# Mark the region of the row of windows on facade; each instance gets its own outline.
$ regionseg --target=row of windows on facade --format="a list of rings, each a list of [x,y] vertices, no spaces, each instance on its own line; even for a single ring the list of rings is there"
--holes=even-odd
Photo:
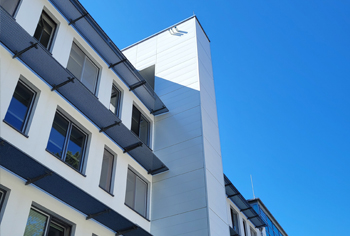
[[[259,213],[260,216],[266,224],[265,231],[267,236],[283,236],[283,234],[282,234],[271,220],[259,206],[258,204],[254,204],[253,207],[255,211]]]
[[[88,88],[91,92],[95,94],[100,70],[96,64],[73,42],[67,66],[67,69]],[[57,24],[43,11],[40,17],[34,36],[45,48],[50,49],[52,43]],[[142,142],[148,146],[150,146],[150,123],[140,111],[135,106],[133,109],[131,130],[140,138]],[[122,97],[122,91],[115,85],[113,84],[111,94],[110,105],[109,109],[120,118],[120,113]],[[1,0],[1,6],[12,15],[14,14],[15,10],[19,3],[19,0],[14,1],[6,0]],[[32,100],[29,97],[28,100]]]
[[[63,115],[61,112],[57,111],[55,115],[46,150],[63,161],[77,171],[81,172],[84,159],[84,153],[86,149],[88,135],[77,125]],[[36,95],[36,92],[29,87],[24,82],[19,81],[16,87],[7,112],[5,116],[4,121],[11,126],[22,133],[25,132]],[[148,184],[141,178],[136,175],[133,171],[129,170],[127,180],[127,187],[125,203],[133,209],[143,216],[146,216],[147,206],[147,194]],[[114,174],[113,168],[115,164],[115,156],[109,151],[105,149],[103,157],[100,180],[100,187],[109,192],[112,192],[112,182]],[[133,124],[134,126],[140,116],[140,112],[134,107]]]
[[[232,227],[236,232],[239,236],[248,236],[247,231],[248,233],[246,222],[243,218],[242,220],[243,226],[242,232],[243,230],[242,235],[239,225],[239,217],[237,212],[231,208],[230,209],[231,217]],[[257,236],[257,232],[253,229],[250,226],[250,235],[253,236]]]

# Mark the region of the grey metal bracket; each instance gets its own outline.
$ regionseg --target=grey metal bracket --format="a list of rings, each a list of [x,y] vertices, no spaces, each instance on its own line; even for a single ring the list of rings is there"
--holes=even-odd
[[[165,106],[164,106],[160,108],[155,110],[151,110],[150,114],[153,114],[166,108]]]
[[[29,179],[26,181],[25,185],[28,185],[37,181],[48,176],[50,176],[54,173],[52,172],[46,171],[46,173],[42,175]]]
[[[126,59],[124,59],[116,63],[112,64],[110,64],[108,68],[110,69],[111,68],[117,65],[126,61],[128,60]]]
[[[166,167],[167,166],[162,165],[161,167],[153,170],[149,170],[148,173],[149,174],[153,174],[153,173],[158,171]]]
[[[131,231],[138,229],[138,226],[136,225],[133,226],[122,230],[120,230],[116,232],[116,236],[120,236],[125,234]]]
[[[130,151],[134,149],[143,145],[143,143],[141,142],[139,142],[128,146],[124,148],[122,149],[124,149],[123,153],[129,152]]]
[[[239,210],[242,212],[253,208],[251,207],[249,207],[247,208]]]
[[[256,215],[254,216],[246,218],[249,220],[260,216],[258,215]]]
[[[74,77],[69,78],[68,76],[68,80],[57,85],[53,85],[52,89],[50,90],[52,91],[56,90],[61,87],[67,84],[68,83],[72,82],[73,84],[74,82],[75,77]]]
[[[105,131],[108,130],[108,129],[113,127],[117,125],[120,125],[121,121],[118,122],[117,120],[116,122],[108,126],[104,127],[101,128],[99,132],[100,132],[100,133]]]
[[[147,83],[146,82],[145,80],[141,81],[140,81],[134,84],[129,86],[129,91],[131,91]]]
[[[29,50],[34,47],[37,49],[38,47],[37,48],[38,43],[36,43],[30,42],[31,46],[28,47],[20,51],[19,52],[15,51],[15,55],[11,58],[15,59],[17,57],[21,56],[21,55]]]
[[[111,212],[110,211],[110,209],[104,209],[106,210],[96,213],[87,215],[86,220],[88,220],[92,218],[96,218],[94,217],[107,213]]]
[[[73,20],[74,19],[71,19],[68,25],[70,25],[74,24],[74,23],[88,15],[88,13],[85,13],[85,14]]]

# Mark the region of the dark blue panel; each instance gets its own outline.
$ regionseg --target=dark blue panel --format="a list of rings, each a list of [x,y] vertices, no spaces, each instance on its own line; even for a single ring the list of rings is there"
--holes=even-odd
[[[109,65],[114,64],[126,59],[126,58],[113,42],[88,13],[78,0],[50,0],[53,4],[69,22],[86,14],[86,16],[80,19],[73,24],[72,25],[80,34],[101,57]],[[134,90],[133,91],[150,111],[159,110],[153,114],[155,115],[161,114],[168,111],[167,107],[161,110],[158,109],[166,106],[163,103],[151,87],[147,83],[139,87]],[[130,62],[128,60],[111,68],[129,87],[134,84],[145,79],[139,73]]]
[[[120,122],[119,118],[103,105],[91,91],[82,84],[79,80],[75,79],[73,83],[69,83],[59,88],[58,92],[80,111],[97,126],[101,128],[106,127],[116,122]],[[33,48],[22,54],[19,58],[29,67],[43,79],[52,86],[57,85],[63,82],[67,81],[68,77],[74,77],[68,70],[60,65],[45,48],[39,44],[37,49]],[[38,42],[34,38],[29,35],[20,25],[16,23],[12,17],[7,14],[3,14],[4,9],[0,8],[0,42],[13,52],[20,51],[31,45],[30,42]],[[168,170],[164,165],[154,154],[149,148],[144,145],[128,153],[148,171],[159,170],[151,174],[159,173]],[[105,133],[121,147],[124,148],[130,145],[140,142],[140,139],[133,134],[123,123],[107,130]]]
[[[97,221],[114,231],[118,231],[136,225],[130,221],[81,189],[74,185],[64,178],[43,165],[4,140],[0,137],[0,165],[21,177],[27,180],[40,176],[48,172],[52,172],[52,176],[47,176],[33,183],[40,188],[86,215],[97,213],[105,210],[110,209],[109,213],[102,214],[94,218]],[[136,230],[125,234],[127,236],[139,235],[140,236],[148,236],[152,235],[140,227]]]

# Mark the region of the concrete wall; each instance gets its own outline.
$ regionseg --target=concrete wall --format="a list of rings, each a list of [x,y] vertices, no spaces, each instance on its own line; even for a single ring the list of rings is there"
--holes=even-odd
[[[152,218],[151,231],[155,236],[172,235],[229,235],[226,213],[226,206],[216,108],[214,85],[209,42],[195,17],[177,25],[177,29],[173,28],[165,31],[140,43],[130,47],[123,51],[130,61],[140,70],[155,64],[155,89],[157,93],[169,109],[168,113],[155,117],[155,142],[154,149],[157,156],[170,168],[168,172],[153,177]]]

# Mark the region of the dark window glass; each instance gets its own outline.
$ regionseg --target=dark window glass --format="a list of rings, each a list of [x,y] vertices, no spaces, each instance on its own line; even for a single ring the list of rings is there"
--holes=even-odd
[[[150,124],[147,120],[138,109],[134,106],[133,107],[132,120],[131,129],[141,140],[142,142],[148,146],[149,146],[149,136]]]
[[[121,96],[121,92],[117,87],[113,85],[112,88],[110,103],[110,110],[119,117],[120,104]]]
[[[16,87],[4,120],[16,129],[22,132],[24,131],[26,122],[27,122],[29,114],[30,109],[33,102],[34,101],[35,93],[23,84],[19,82]]]
[[[27,222],[26,228],[24,234],[24,236],[68,236],[70,232],[70,226],[60,222],[48,214],[42,212],[31,207]]]
[[[127,178],[127,183],[126,194],[125,203],[130,207],[143,216],[146,217],[147,213],[147,200],[148,184],[138,176],[132,171],[129,168]]]
[[[49,49],[51,44],[56,27],[56,23],[44,12],[42,12],[42,15],[41,15],[36,29],[34,34],[34,38],[36,38],[45,48]]]
[[[70,138],[68,144],[66,158],[66,163],[67,163],[76,169],[79,169],[80,165],[85,142],[85,134],[84,134],[75,127],[73,126],[71,131]]]
[[[0,189],[0,213],[1,211],[4,203],[6,192],[5,190]]]
[[[114,155],[109,152],[106,150],[104,150],[104,152],[102,164],[100,179],[100,184],[99,182],[100,187],[101,187],[107,191],[111,192],[111,186],[113,171]]]
[[[64,161],[76,170],[80,171],[84,151],[87,137],[87,135],[81,131],[71,122],[60,114],[56,113],[50,135],[46,150]]]
[[[230,211],[231,209],[231,216],[232,224],[232,228],[238,233],[239,233],[238,220],[238,215],[231,207]]]
[[[0,6],[1,6],[12,16],[13,16],[15,12],[19,2],[19,0],[0,0]]]
[[[78,79],[93,93],[95,93],[97,82],[99,72],[99,68],[92,62],[90,58],[86,56],[84,52],[74,43],[73,42],[67,66],[67,69]]]

